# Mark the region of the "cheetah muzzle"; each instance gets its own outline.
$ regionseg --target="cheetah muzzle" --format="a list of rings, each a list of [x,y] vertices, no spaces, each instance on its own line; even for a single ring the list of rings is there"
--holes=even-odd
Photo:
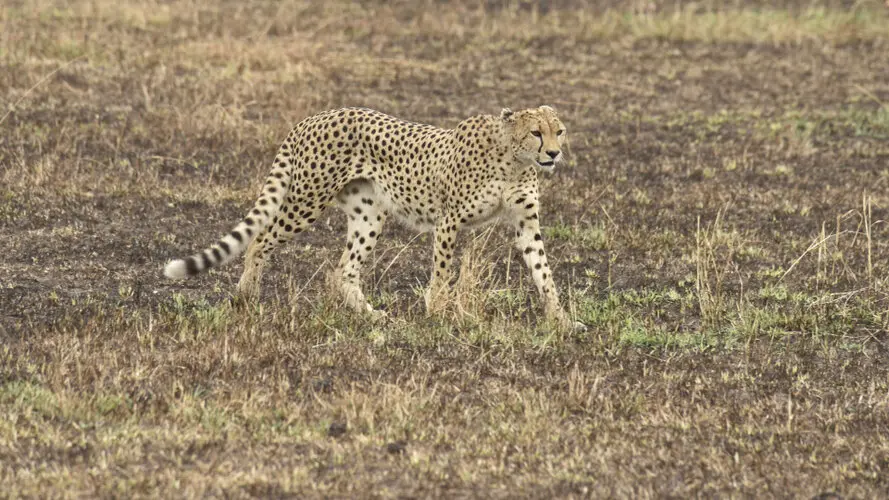
[[[255,206],[230,232],[200,253],[167,263],[163,272],[169,278],[183,278],[229,262],[246,250],[245,267],[237,288],[244,300],[258,297],[263,267],[272,250],[313,224],[330,205],[337,205],[348,215],[348,242],[336,270],[341,298],[355,311],[375,313],[360,289],[360,271],[380,236],[384,222],[390,216],[419,231],[434,231],[434,258],[431,282],[426,297],[429,310],[447,292],[452,278],[452,266],[458,230],[499,220],[511,224],[518,247],[537,287],[547,318],[567,327],[582,328],[581,324],[572,322],[561,307],[540,232],[538,170],[551,171],[561,161],[565,127],[551,107],[545,106],[514,112],[505,108],[499,116],[482,115],[468,118],[450,130],[404,121],[377,111],[360,108],[332,110],[302,120],[291,131],[280,148]]]

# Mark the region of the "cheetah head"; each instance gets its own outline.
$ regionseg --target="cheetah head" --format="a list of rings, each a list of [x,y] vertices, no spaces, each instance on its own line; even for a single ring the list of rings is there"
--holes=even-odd
[[[562,149],[566,128],[557,116],[555,110],[547,105],[515,112],[507,108],[502,111],[500,116],[510,140],[514,156],[521,164],[534,165],[545,171],[552,171],[557,163],[563,159]]]

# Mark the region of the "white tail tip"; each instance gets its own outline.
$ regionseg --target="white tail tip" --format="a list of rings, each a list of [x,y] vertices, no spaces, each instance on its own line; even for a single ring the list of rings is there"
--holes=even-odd
[[[179,259],[168,262],[165,266],[164,271],[164,275],[169,278],[176,279],[181,279],[187,277],[187,270],[185,261],[180,259]]]

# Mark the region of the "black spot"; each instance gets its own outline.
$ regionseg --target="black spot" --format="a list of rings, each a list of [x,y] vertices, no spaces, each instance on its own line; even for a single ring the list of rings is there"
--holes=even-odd
[[[227,254],[231,253],[229,245],[224,241],[219,241],[218,244],[221,249]],[[216,260],[219,260],[218,256]]]
[[[237,231],[232,231],[229,235],[240,243],[243,241],[243,238],[241,234]]]
[[[221,259],[221,255],[219,249],[214,247],[214,248],[211,249],[213,256],[216,261],[220,261]]]

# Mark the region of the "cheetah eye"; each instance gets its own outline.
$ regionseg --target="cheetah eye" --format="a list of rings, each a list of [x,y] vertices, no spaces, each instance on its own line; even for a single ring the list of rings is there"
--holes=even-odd
[[[541,132],[535,130],[530,132],[531,134],[532,135],[539,138],[540,137],[542,136]]]
[[[562,134],[566,131],[563,129],[561,129],[557,131],[556,135],[559,136],[564,135]]]

